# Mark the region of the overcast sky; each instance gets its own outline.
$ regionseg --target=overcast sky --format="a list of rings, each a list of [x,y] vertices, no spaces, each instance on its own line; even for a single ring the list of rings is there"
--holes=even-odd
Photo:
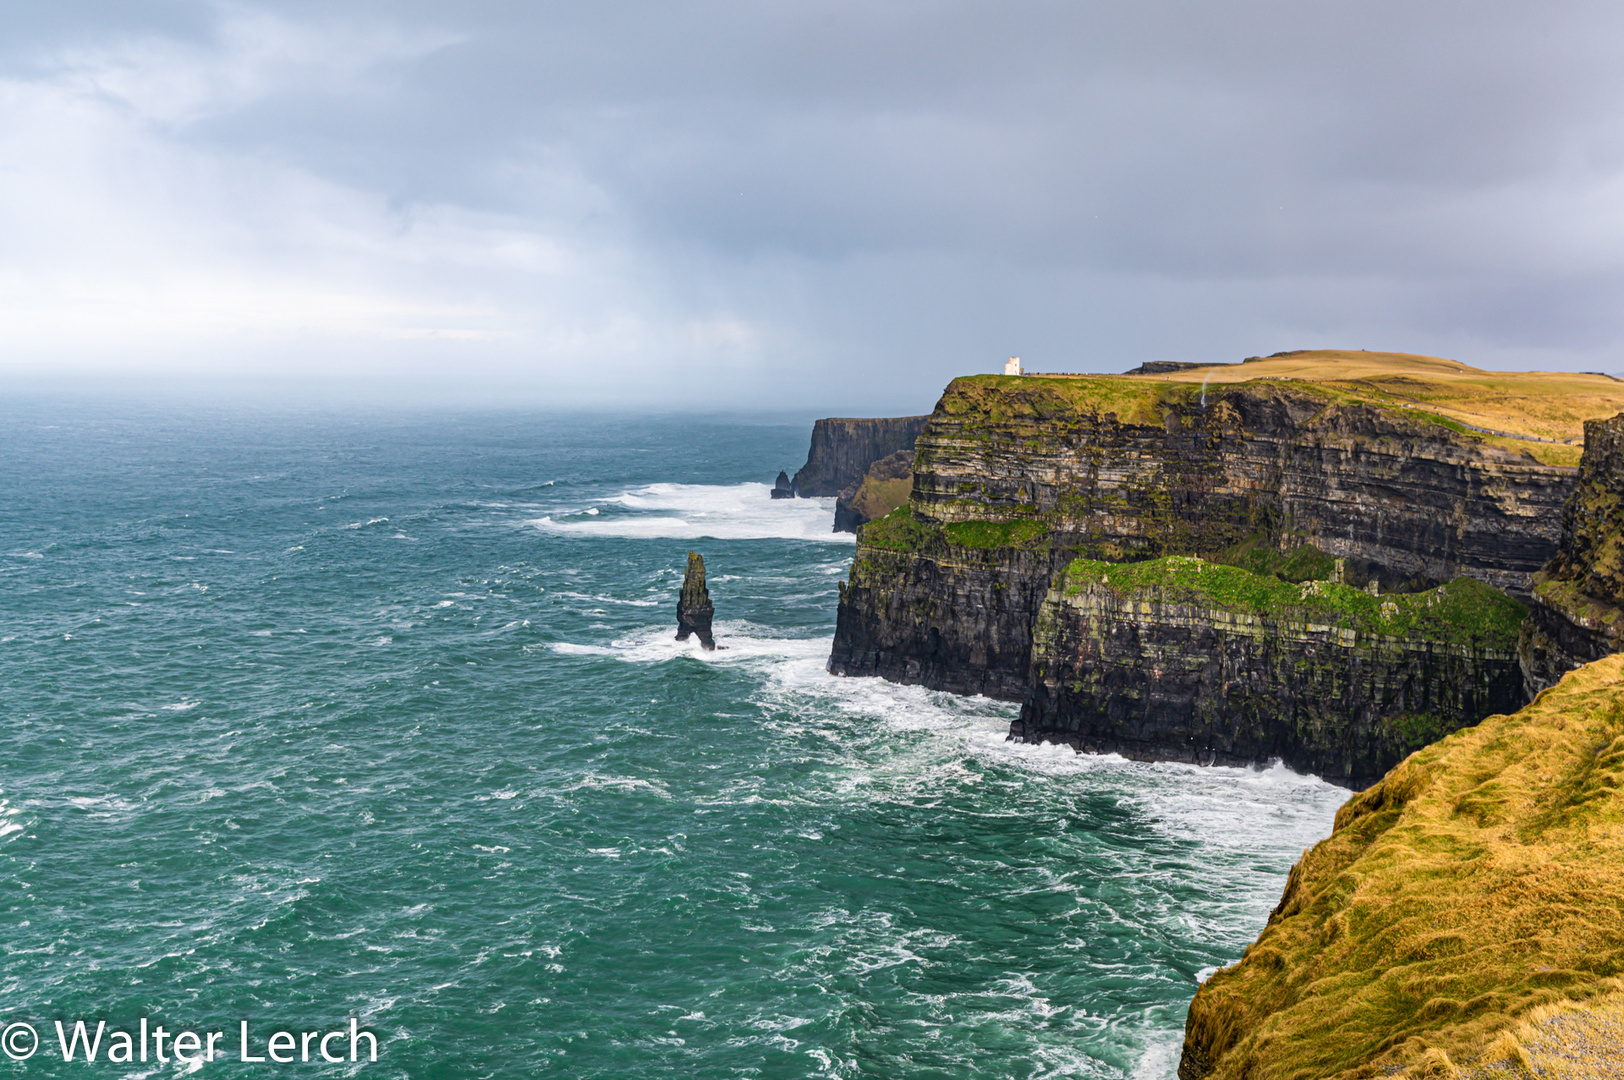
[[[12,380],[251,380],[490,400],[927,408],[951,375],[994,370],[1012,353],[1037,370],[1121,370],[1146,359],[1221,360],[1308,346],[1429,352],[1492,368],[1624,369],[1624,6],[1614,3],[1159,2],[1083,3],[373,3],[39,2],[8,4],[0,31],[0,375]]]

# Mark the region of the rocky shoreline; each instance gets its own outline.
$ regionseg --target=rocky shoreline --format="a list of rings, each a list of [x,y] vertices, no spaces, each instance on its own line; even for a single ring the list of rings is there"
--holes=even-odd
[[[1329,838],[1304,856],[1258,943],[1199,988],[1189,1013],[1180,1079],[1530,1076],[1573,1057],[1564,1032],[1624,1030],[1624,904],[1615,885],[1624,820],[1624,658],[1611,656],[1624,641],[1624,415],[1587,423],[1580,469],[1564,468],[1473,435],[1469,426],[1341,398],[1309,386],[1246,382],[1212,388],[1121,377],[1062,379],[988,376],[954,380],[916,440],[907,502],[857,526],[857,550],[841,595],[829,670],[1023,702],[1009,737],[1146,759],[1241,765],[1277,760],[1357,790]]]

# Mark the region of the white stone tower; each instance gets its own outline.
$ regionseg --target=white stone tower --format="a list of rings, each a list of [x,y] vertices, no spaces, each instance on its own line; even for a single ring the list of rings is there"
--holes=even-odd
[[[1004,374],[1009,375],[1018,376],[1023,374],[1021,363],[1019,357],[1010,357],[1007,362],[1004,369]]]

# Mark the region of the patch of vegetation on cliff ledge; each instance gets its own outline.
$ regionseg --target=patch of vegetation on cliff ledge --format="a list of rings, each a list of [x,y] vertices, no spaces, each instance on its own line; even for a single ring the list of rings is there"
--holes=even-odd
[[[1048,527],[1041,519],[1026,518],[1010,521],[968,520],[942,525],[932,521],[921,521],[913,517],[910,506],[905,503],[883,518],[863,526],[860,540],[867,545],[897,551],[918,551],[935,542],[980,549],[1035,546],[1048,540]]]
[[[1425,639],[1504,651],[1514,650],[1526,607],[1501,591],[1475,579],[1462,578],[1426,592],[1377,596],[1350,586],[1324,581],[1293,584],[1274,576],[1193,557],[1174,556],[1133,563],[1111,563],[1078,558],[1066,568],[1061,586],[1066,595],[1078,595],[1087,587],[1105,587],[1122,599],[1152,599],[1277,618],[1298,618],[1366,633]]]
[[[884,549],[907,552],[920,550],[941,527],[933,523],[918,522],[914,519],[909,504],[904,504],[881,519],[868,522],[860,527],[858,537],[863,544]]]
[[[1336,560],[1312,544],[1304,543],[1283,554],[1271,543],[1266,535],[1261,534],[1250,538],[1212,557],[1212,561],[1240,567],[1256,574],[1269,575],[1294,584],[1318,580],[1330,580],[1335,570]]]
[[[1412,755],[1339,811],[1333,835],[1313,848],[1294,869],[1268,925],[1238,964],[1220,971],[1202,986],[1190,1004],[1181,1080],[1349,1080],[1389,1076],[1524,1080],[1539,1076],[1615,1076],[1617,1046],[1592,1046],[1587,1060],[1583,1040],[1624,1030],[1618,1019],[1624,960],[1624,721],[1624,654],[1579,668],[1515,715],[1490,717]]]

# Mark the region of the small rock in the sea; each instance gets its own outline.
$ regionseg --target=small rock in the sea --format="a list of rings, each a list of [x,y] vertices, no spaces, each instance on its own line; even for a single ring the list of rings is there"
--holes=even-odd
[[[786,471],[781,470],[771,492],[771,499],[784,499],[796,497],[797,491]]]
[[[708,594],[703,559],[697,552],[690,551],[677,611],[678,628],[676,636],[677,641],[686,641],[690,635],[697,635],[702,646],[707,650],[716,650],[716,646],[711,629],[714,609]]]

